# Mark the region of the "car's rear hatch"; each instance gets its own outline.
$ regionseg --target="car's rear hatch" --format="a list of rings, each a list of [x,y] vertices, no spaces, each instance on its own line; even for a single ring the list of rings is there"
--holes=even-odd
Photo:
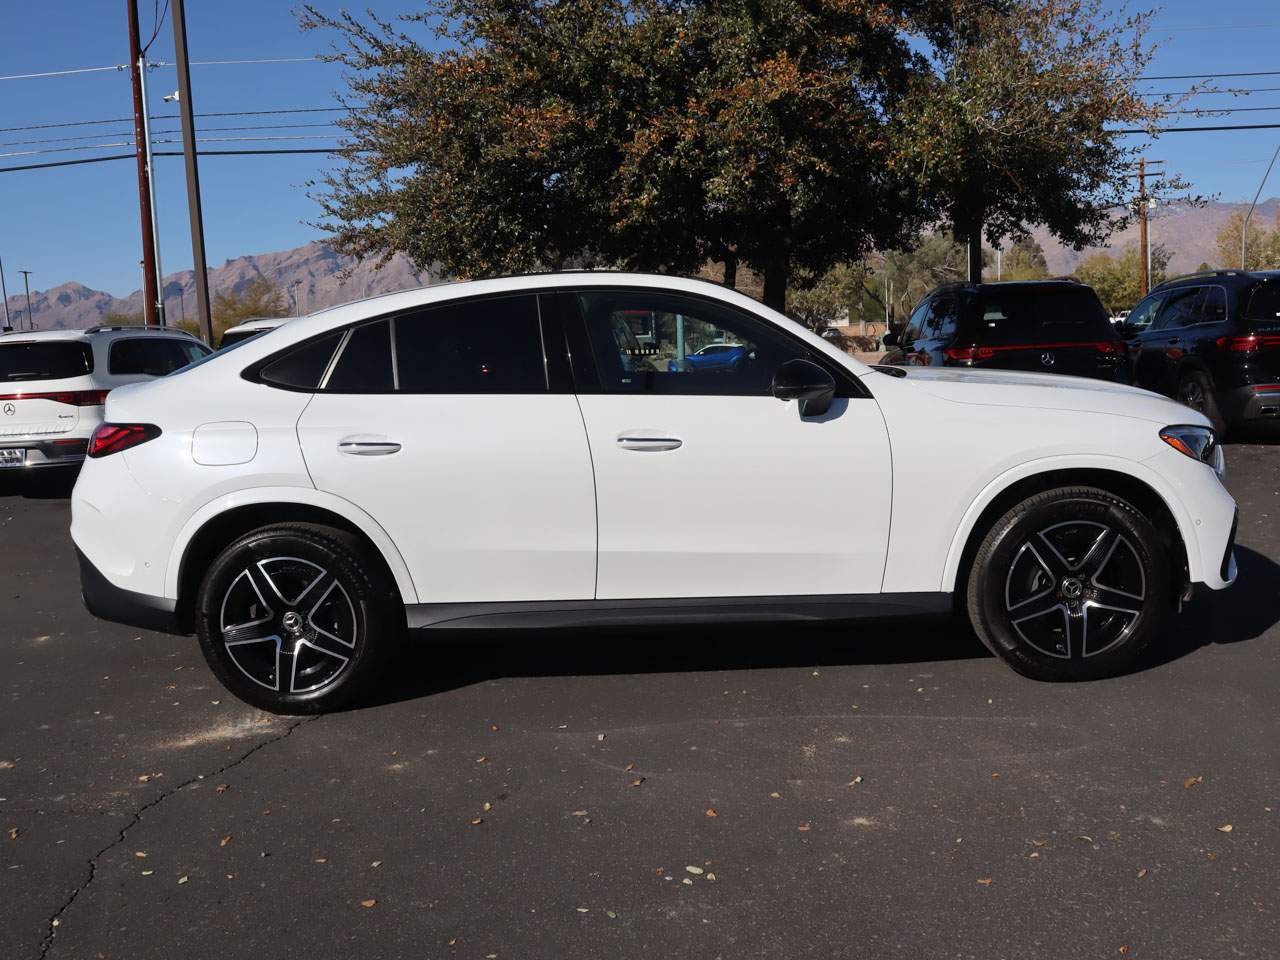
[[[72,340],[26,340],[7,337],[0,341],[0,443],[54,436],[72,431],[78,425],[81,406],[103,404],[106,391],[96,389],[91,376],[93,365],[92,351],[88,344]]]
[[[1115,333],[1107,313],[1091,288],[1077,284],[1058,283],[1041,285],[1016,285],[985,287],[969,300],[963,311],[955,347],[947,352],[949,362],[958,365],[1073,375],[1113,380],[1121,377],[1125,367],[1124,346]]]
[[[1270,277],[1260,282],[1245,300],[1243,308],[1244,326],[1243,335],[1223,339],[1219,346],[1240,357],[1248,366],[1251,381],[1257,383],[1269,381],[1280,384],[1280,277]]]

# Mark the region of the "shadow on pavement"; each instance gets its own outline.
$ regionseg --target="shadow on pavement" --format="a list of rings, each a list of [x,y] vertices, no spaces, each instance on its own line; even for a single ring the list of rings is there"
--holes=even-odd
[[[816,623],[574,629],[557,631],[442,631],[407,643],[368,706],[424,697],[503,676],[533,677],[660,673],[932,662],[991,657],[989,653],[965,626],[944,621]]]
[[[13,470],[0,472],[0,498],[18,496],[29,499],[48,500],[69,498],[78,474],[78,467],[53,467],[25,470]]]

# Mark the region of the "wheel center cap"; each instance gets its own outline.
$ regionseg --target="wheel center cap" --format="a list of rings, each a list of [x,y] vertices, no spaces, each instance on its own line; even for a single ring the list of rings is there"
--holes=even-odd
[[[1079,579],[1073,578],[1068,578],[1062,581],[1060,589],[1063,597],[1073,600],[1078,599],[1083,595],[1083,585]]]
[[[303,621],[301,615],[295,611],[288,611],[283,615],[281,623],[284,630],[291,635],[296,636],[301,635],[303,628]]]

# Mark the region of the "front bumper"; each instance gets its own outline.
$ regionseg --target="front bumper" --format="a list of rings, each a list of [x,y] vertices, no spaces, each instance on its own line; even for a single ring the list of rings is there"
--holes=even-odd
[[[173,634],[183,634],[188,631],[183,629],[176,611],[178,601],[160,597],[156,597],[123,589],[112,584],[77,546],[76,551],[78,558],[83,602],[91,614],[102,619],[144,629]]]

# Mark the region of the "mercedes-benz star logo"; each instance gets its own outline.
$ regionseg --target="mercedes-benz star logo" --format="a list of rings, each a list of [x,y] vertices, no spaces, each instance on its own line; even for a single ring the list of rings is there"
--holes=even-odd
[[[1050,367],[1054,365],[1055,361],[1055,355],[1051,352],[1041,353],[1040,360],[1043,366]]]
[[[3,411],[7,416],[13,416],[16,412],[16,408],[14,404],[10,402],[4,404]]]

